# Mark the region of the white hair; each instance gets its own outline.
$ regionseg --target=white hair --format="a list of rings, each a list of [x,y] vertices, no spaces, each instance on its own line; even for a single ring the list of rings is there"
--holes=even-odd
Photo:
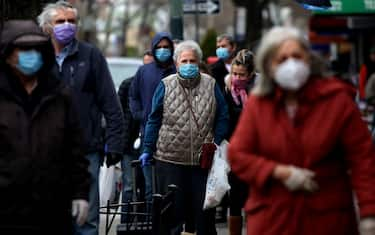
[[[269,30],[264,36],[261,41],[256,54],[256,67],[260,74],[259,82],[255,86],[252,91],[252,93],[258,96],[265,96],[272,93],[274,89],[274,85],[272,77],[271,65],[271,61],[273,57],[282,43],[290,39],[299,42],[301,46],[305,49],[308,54],[310,54],[309,43],[300,30],[296,28],[287,26],[287,27],[276,26]]]
[[[52,27],[52,22],[53,18],[57,13],[58,10],[72,10],[74,13],[77,20],[78,20],[78,13],[77,9],[73,7],[70,3],[65,1],[60,0],[55,3],[50,3],[45,6],[41,14],[37,17],[38,21],[40,27],[44,30],[48,27]]]
[[[195,41],[191,40],[187,40],[178,44],[175,49],[173,57],[174,61],[177,62],[182,52],[188,50],[192,50],[197,58],[199,63],[200,62],[202,61],[203,54],[201,49],[199,45]]]

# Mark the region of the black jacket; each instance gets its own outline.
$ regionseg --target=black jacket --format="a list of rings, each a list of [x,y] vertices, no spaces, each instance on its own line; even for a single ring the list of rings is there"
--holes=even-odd
[[[131,113],[129,106],[129,90],[131,83],[134,78],[135,77],[131,77],[124,80],[121,84],[118,91],[118,95],[121,103],[124,115],[125,130],[127,130],[124,136],[124,153],[127,154],[137,155],[139,154],[139,150],[134,150],[133,145],[134,142],[138,137],[140,129],[140,121],[134,119]]]
[[[123,144],[124,124],[123,115],[118,97],[105,59],[97,48],[85,42],[81,42],[74,40],[68,55],[59,69],[56,62],[55,70],[59,78],[65,82],[73,91],[73,99],[78,111],[81,123],[81,126],[84,131],[87,152],[102,151],[104,142],[107,144],[107,152],[122,153],[123,149]],[[103,114],[106,125],[106,133],[105,140],[103,140],[102,123]]]
[[[0,48],[2,55],[0,59],[0,200],[0,234],[14,235],[13,234],[45,235],[49,234],[64,235],[72,233],[72,218],[71,213],[72,199],[88,199],[90,176],[88,172],[88,162],[84,156],[84,149],[82,139],[82,132],[79,126],[78,116],[72,105],[72,97],[68,88],[61,83],[51,72],[54,60],[54,56],[52,44],[42,32],[37,24],[30,21],[6,21],[1,35]],[[21,84],[20,79],[6,62],[6,58],[13,52],[15,47],[27,45],[38,49],[42,54],[43,66],[37,73],[38,84],[31,94],[29,95]],[[25,37],[26,41],[19,40],[26,34],[38,37]]]
[[[213,77],[214,77],[222,92],[224,95],[225,89],[225,83],[224,79],[227,74],[228,74],[228,70],[226,68],[224,61],[221,59],[219,59],[219,60],[210,66],[210,70]]]
[[[18,81],[8,70],[1,67],[0,74],[0,192],[2,203],[0,203],[0,234],[45,234],[45,229],[52,228],[62,231],[68,232],[71,224],[71,203],[74,198],[88,199],[88,194],[90,182],[90,177],[87,170],[88,163],[84,156],[82,134],[77,116],[72,104],[71,96],[67,88],[56,79],[50,76],[39,80],[39,84],[30,98],[33,102],[28,102],[20,84],[11,81]],[[51,231],[54,234],[60,234]]]
[[[226,88],[225,91],[224,96],[228,106],[229,120],[229,129],[227,133],[228,133],[226,139],[229,140],[235,130],[236,127],[243,109],[244,105],[239,97],[240,103],[241,104],[236,104],[231,94],[230,88]],[[256,76],[254,76],[250,81],[248,85],[247,90],[248,96],[250,96],[250,92],[252,88],[253,88],[255,84]]]

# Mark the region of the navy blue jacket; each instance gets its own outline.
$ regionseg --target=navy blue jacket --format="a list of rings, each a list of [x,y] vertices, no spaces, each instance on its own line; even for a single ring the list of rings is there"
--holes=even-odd
[[[107,145],[107,152],[118,153],[123,153],[124,118],[118,97],[105,59],[99,50],[93,46],[85,42],[81,42],[74,40],[70,50],[60,69],[57,64],[55,68],[60,78],[69,86],[73,88],[74,103],[77,107],[80,119],[80,123],[85,135],[86,151],[89,152],[103,151],[104,140]],[[105,141],[103,138],[103,130],[102,126],[103,114],[105,120],[106,126]]]
[[[172,74],[176,73],[176,69],[174,65],[172,57],[165,63],[161,63],[155,56],[155,52],[157,44],[163,39],[167,39],[170,43],[173,49],[173,43],[171,38],[168,33],[163,32],[157,34],[152,41],[152,52],[154,56],[155,61],[149,64],[144,65],[139,68],[131,84],[129,95],[129,103],[130,109],[132,114],[135,119],[140,121],[141,127],[141,133],[144,133],[144,128],[146,124],[149,113],[150,115],[152,104],[152,98],[154,94],[155,89],[159,84],[162,79]],[[173,51],[172,54],[173,57]]]

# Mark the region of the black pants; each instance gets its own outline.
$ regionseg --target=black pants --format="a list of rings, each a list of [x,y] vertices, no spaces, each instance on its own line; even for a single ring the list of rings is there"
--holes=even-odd
[[[229,174],[229,181],[231,188],[229,192],[229,198],[230,216],[241,216],[241,211],[244,206],[246,200],[248,195],[248,185],[240,180],[231,172]]]
[[[157,185],[157,192],[163,194],[167,193],[167,185],[174,184],[178,187],[175,198],[175,203],[173,219],[175,227],[172,235],[180,235],[182,229],[182,225],[187,221],[194,221],[197,235],[215,235],[217,234],[215,226],[215,212],[213,209],[207,210],[203,210],[203,204],[205,195],[205,191],[208,172],[202,169],[198,166],[186,166],[163,162],[161,161],[156,161],[155,166]]]

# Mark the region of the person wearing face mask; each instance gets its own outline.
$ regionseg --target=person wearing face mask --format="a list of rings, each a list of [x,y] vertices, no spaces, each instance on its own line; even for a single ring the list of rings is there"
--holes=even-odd
[[[43,33],[35,22],[30,20],[10,20],[5,22],[0,32],[0,180],[0,192],[3,202],[0,206],[0,234],[14,235],[19,234],[42,235],[52,234],[65,235],[72,234],[72,218],[79,224],[83,224],[87,217],[90,176],[87,170],[88,162],[84,157],[84,149],[81,130],[76,112],[72,104],[72,97],[71,92],[52,72],[54,55],[52,45],[48,37]]]
[[[141,143],[143,142],[144,130],[149,115],[151,111],[152,99],[156,88],[162,79],[177,72],[173,60],[173,55],[174,45],[170,34],[166,32],[161,32],[156,34],[152,40],[151,46],[154,59],[154,61],[139,68],[131,83],[129,91],[129,107],[134,119],[140,122]],[[153,185],[152,184],[152,170],[150,164],[143,164],[142,170],[145,178],[145,198],[148,202],[152,200]]]
[[[212,209],[203,211],[203,204],[208,171],[200,167],[201,150],[204,143],[213,143],[220,144],[227,134],[228,116],[225,100],[217,84],[213,78],[206,74],[199,72],[199,63],[202,58],[202,52],[198,44],[193,41],[183,41],[177,45],[174,56],[177,72],[163,79],[157,87],[152,100],[152,109],[145,130],[144,142],[141,159],[156,158],[155,165],[157,188],[157,192],[163,194],[167,192],[167,186],[174,183],[178,188],[175,197],[175,204],[172,223],[174,228],[171,234],[180,235],[183,224],[187,221],[194,221],[194,226],[198,235],[216,234],[214,213]],[[193,216],[187,219],[186,216]]]
[[[219,59],[219,60],[210,66],[210,68],[212,75],[215,79],[220,87],[222,92],[224,92],[225,88],[225,84],[224,79],[225,77],[230,71],[231,64],[232,60],[236,54],[237,46],[234,40],[230,35],[224,34],[219,36],[218,35],[216,42],[216,54]]]
[[[77,10],[69,3],[65,1],[58,1],[46,5],[41,13],[38,17],[39,25],[51,38],[55,54],[55,64],[54,69],[59,79],[73,89],[73,102],[77,109],[79,115],[81,127],[84,131],[85,149],[86,157],[89,161],[89,170],[92,178],[92,182],[90,190],[89,211],[89,216],[87,222],[82,226],[75,226],[75,230],[78,234],[91,235],[98,235],[99,217],[99,188],[98,179],[100,166],[103,162],[105,153],[105,161],[107,166],[115,165],[121,160],[124,147],[124,119],[122,109],[105,59],[101,52],[94,46],[76,39],[76,33],[78,29],[78,17]],[[105,120],[105,127],[102,126]]]
[[[124,115],[125,124],[125,128],[127,131],[124,136],[124,141],[125,145],[123,158],[121,162],[122,176],[122,188],[121,199],[122,203],[128,202],[133,200],[133,195],[134,181],[139,182],[143,177],[139,171],[135,172],[137,173],[134,179],[131,162],[138,159],[140,150],[140,139],[139,137],[140,125],[139,121],[135,120],[132,115],[129,106],[129,91],[130,85],[135,76],[133,76],[123,80],[119,87],[118,94],[122,107]],[[127,213],[131,212],[129,206],[122,206],[121,209],[121,223],[126,223],[130,221],[130,219]],[[143,53],[143,64],[151,63],[154,59],[152,55],[151,50],[148,50]],[[143,194],[144,190],[143,185],[138,183],[136,186]]]
[[[352,234],[371,235],[375,233],[375,153],[370,134],[353,99],[356,91],[353,87],[335,78],[322,78],[320,71],[314,70],[314,63],[309,44],[302,33],[297,28],[281,27],[274,27],[262,39],[256,55],[256,64],[261,77],[253,88],[242,113],[235,131],[230,140],[228,156],[232,172],[248,185],[249,192],[245,208],[247,216],[247,234],[268,234],[309,235]],[[358,227],[355,208],[357,201],[359,222]],[[356,200],[352,197],[355,192]]]
[[[230,74],[228,74],[227,86],[225,92],[225,98],[228,105],[229,119],[229,130],[226,139],[230,139],[238,122],[239,117],[242,111],[243,106],[245,105],[248,98],[248,93],[254,85],[256,81],[256,77],[253,53],[250,50],[244,49],[239,51],[232,61]],[[230,173],[229,176],[229,182],[231,186],[229,193],[229,212],[228,227],[230,235],[240,235],[242,232],[242,209],[247,196],[247,191],[243,189],[246,188],[246,184],[239,180],[234,174]]]

